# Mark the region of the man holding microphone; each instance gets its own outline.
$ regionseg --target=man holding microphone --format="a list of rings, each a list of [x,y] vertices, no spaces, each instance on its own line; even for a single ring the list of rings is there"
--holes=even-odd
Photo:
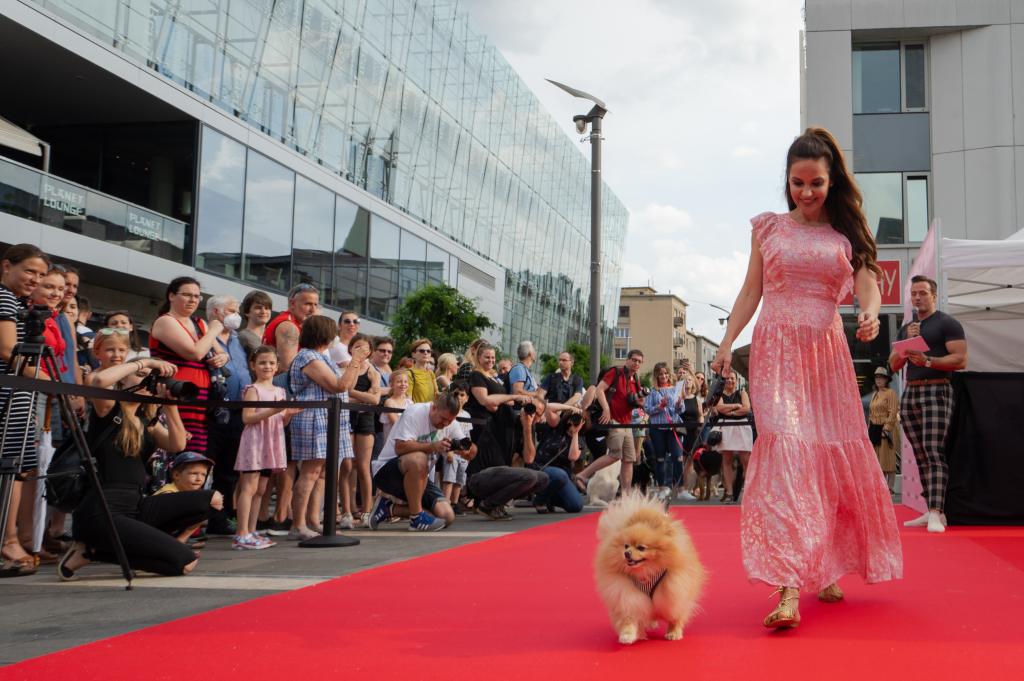
[[[952,317],[936,309],[937,299],[937,283],[929,278],[919,275],[912,278],[911,301],[916,313],[916,320],[902,327],[898,335],[899,340],[920,336],[928,346],[928,352],[910,351],[905,356],[894,350],[889,358],[889,366],[895,373],[909,363],[906,387],[903,392],[900,407],[903,427],[917,462],[928,511],[920,517],[905,523],[908,527],[926,526],[929,532],[944,533],[946,523],[943,511],[948,480],[948,466],[945,453],[946,440],[954,406],[954,396],[948,373],[967,368],[967,344],[962,325]]]

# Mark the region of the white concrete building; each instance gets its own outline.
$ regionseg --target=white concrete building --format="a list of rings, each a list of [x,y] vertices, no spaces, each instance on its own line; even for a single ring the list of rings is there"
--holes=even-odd
[[[879,259],[887,276],[883,283],[883,323],[880,338],[869,347],[853,342],[855,362],[862,377],[883,361],[900,322],[903,280],[931,221],[939,220],[943,237],[1000,240],[1024,226],[1024,115],[1024,59],[1024,0],[805,0],[806,31],[801,61],[801,124],[830,128],[842,145],[864,195],[866,214],[878,241]],[[854,307],[844,305],[844,319],[852,320]]]

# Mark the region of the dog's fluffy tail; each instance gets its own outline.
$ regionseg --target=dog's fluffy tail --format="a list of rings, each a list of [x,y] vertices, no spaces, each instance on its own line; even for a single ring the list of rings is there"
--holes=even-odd
[[[617,531],[624,526],[640,511],[647,511],[659,515],[665,515],[665,506],[663,501],[644,494],[637,489],[633,488],[611,503],[605,511],[600,516],[597,529],[597,537],[602,538]]]

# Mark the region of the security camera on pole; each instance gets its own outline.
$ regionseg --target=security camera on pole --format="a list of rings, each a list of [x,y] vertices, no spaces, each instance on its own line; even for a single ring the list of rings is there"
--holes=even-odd
[[[551,83],[573,96],[591,101],[595,104],[587,114],[574,116],[574,122],[578,133],[584,134],[589,123],[592,131],[588,138],[592,146],[591,205],[591,270],[589,315],[590,355],[590,373],[591,381],[596,381],[600,371],[601,329],[600,297],[601,285],[601,196],[602,189],[601,166],[602,120],[607,111],[603,102],[592,95],[561,83],[547,79]]]

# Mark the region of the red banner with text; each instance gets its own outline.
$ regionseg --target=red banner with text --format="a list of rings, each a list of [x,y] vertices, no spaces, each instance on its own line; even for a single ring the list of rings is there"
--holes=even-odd
[[[900,261],[894,260],[879,260],[878,264],[882,271],[879,281],[882,305],[902,305],[902,290]],[[841,301],[839,305],[853,305],[853,298],[852,294]]]

